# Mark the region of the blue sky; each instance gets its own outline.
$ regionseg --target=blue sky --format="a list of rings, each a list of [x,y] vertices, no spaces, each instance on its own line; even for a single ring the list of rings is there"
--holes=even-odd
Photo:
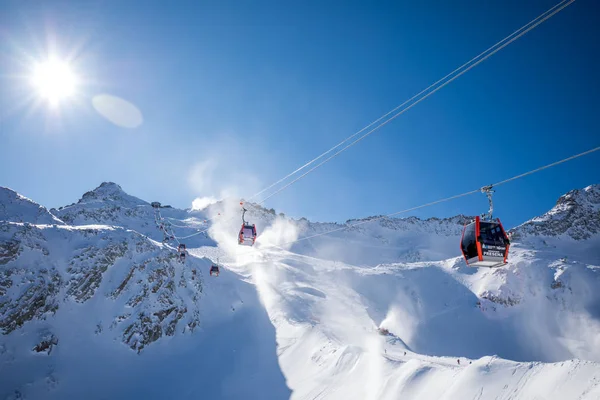
[[[229,194],[248,197],[296,168],[396,106],[554,5],[557,1],[362,1],[249,2],[161,1],[6,1],[0,4],[0,182],[51,208],[71,203],[103,181],[117,181],[130,195],[188,208],[195,197]],[[492,183],[599,145],[600,29],[596,19],[600,6],[593,0],[578,1],[320,169],[265,203],[290,215],[330,221],[394,212]],[[495,195],[496,214],[510,227],[546,211],[566,191],[600,182],[600,154],[594,154],[499,187]],[[32,91],[27,79],[29,59],[41,59],[49,51],[68,56],[82,81],[76,101],[65,101],[58,110],[23,101]],[[145,120],[137,129],[120,128],[97,114],[91,104],[92,96],[104,93],[118,96],[138,106]],[[484,195],[476,195],[414,212],[419,217],[477,214],[488,210]]]

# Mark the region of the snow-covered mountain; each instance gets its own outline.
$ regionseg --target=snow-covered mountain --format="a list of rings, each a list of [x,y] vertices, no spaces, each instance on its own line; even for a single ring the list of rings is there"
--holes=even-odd
[[[549,211],[541,216],[532,219],[519,226],[514,230],[521,236],[535,236],[558,237],[565,236],[575,240],[587,240],[596,235],[600,235],[600,185],[591,185],[583,189],[575,189],[560,197],[554,207]]]
[[[457,242],[461,236],[464,223],[472,218],[462,215],[444,219],[434,218],[423,220],[415,217],[401,218],[392,218],[377,216],[356,220],[348,220],[345,224],[333,223],[312,222],[304,218],[293,219],[256,205],[247,203],[243,206],[249,209],[245,219],[256,224],[259,231],[268,227],[278,226],[282,230],[275,241],[282,245],[287,241],[283,239],[291,231],[284,226],[293,226],[293,237],[310,237],[326,232],[335,231],[314,239],[303,240],[293,244],[290,251],[333,261],[347,262],[354,265],[370,266],[384,262],[407,262],[440,260],[455,256],[458,248]],[[238,232],[241,219],[236,215],[240,206],[217,203],[206,209],[207,214],[213,216],[220,212],[224,215],[214,219],[213,237],[220,237],[221,232]],[[229,214],[235,214],[233,219],[225,218]]]
[[[312,223],[304,223],[299,226],[301,236],[310,236],[336,229],[346,228],[341,231],[319,237],[317,241],[311,238],[309,243],[300,242],[293,247],[292,251],[327,259],[346,262],[357,265],[373,265],[374,261],[373,256],[375,252],[377,262],[405,262],[428,261],[445,259],[456,255],[457,241],[461,236],[464,223],[471,218],[462,215],[444,219],[432,218],[422,220],[415,217],[401,218],[374,217],[358,220],[349,220],[343,227],[334,224]],[[350,228],[344,227],[350,224]]]
[[[195,277],[203,263],[193,259],[184,270],[176,260],[176,253],[167,248],[163,248],[139,234],[119,228],[109,228],[102,226],[86,226],[78,227],[25,225],[16,223],[3,223],[0,234],[1,252],[0,294],[9,300],[0,304],[0,328],[4,334],[9,334],[31,321],[48,319],[70,303],[83,304],[91,300],[95,302],[106,300],[111,304],[94,311],[94,323],[98,330],[118,328],[116,332],[123,342],[138,351],[163,335],[173,335],[178,321],[185,317],[188,328],[194,328],[198,322],[198,298],[201,293],[200,279]],[[83,319],[79,319],[78,324],[84,324]],[[103,316],[99,311],[106,311]]]
[[[0,221],[25,222],[35,224],[63,224],[63,222],[51,213],[44,207],[8,188],[0,187]]]
[[[564,257],[580,257],[585,256],[589,260],[600,260],[600,185],[596,184],[582,189],[573,190],[559,198],[555,206],[543,215],[534,218],[513,229],[513,239],[527,245],[528,247],[548,251],[562,252]]]
[[[163,243],[151,204],[127,194],[115,183],[104,183],[72,205],[50,211],[6,188],[0,190],[0,399],[74,398],[389,399],[405,398],[424,399],[600,399],[600,186],[595,185],[563,195],[552,210],[513,229],[510,262],[506,267],[495,270],[467,268],[458,250],[465,215],[446,219],[391,218],[347,221],[356,227],[291,219],[250,203],[246,219],[257,225],[259,237],[254,248],[238,246],[235,238],[241,222],[239,204],[216,203],[200,211],[160,208],[161,215],[171,222],[176,235],[187,244],[189,254],[184,264],[177,262],[176,242]],[[212,261],[222,264],[219,278],[207,275]],[[338,232],[292,243],[296,239],[334,229]],[[209,226],[208,235],[198,234]]]
[[[93,190],[86,192],[78,202],[58,209],[51,209],[51,213],[70,225],[83,225],[98,224],[116,226],[134,230],[155,240],[163,240],[163,234],[156,229],[154,215],[155,211],[149,203],[124,192],[120,186],[111,182],[103,182],[100,186]],[[167,205],[160,208],[161,214],[179,236],[186,236],[207,228],[204,213],[190,210],[179,210]],[[195,235],[189,243],[196,246],[210,244],[215,245],[213,241],[205,235]]]

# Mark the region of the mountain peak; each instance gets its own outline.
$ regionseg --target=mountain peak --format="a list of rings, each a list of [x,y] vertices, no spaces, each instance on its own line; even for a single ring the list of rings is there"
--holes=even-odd
[[[102,182],[98,188],[109,188],[117,190],[122,190],[122,188],[117,184],[113,182]]]
[[[79,201],[77,204],[95,202],[123,202],[131,204],[145,205],[147,202],[128,194],[117,184],[113,182],[102,182],[98,187],[91,191],[86,192]]]
[[[581,189],[572,190],[559,198],[554,208],[570,208],[579,206],[580,207],[587,207],[596,208],[600,206],[600,184],[594,184]]]
[[[539,236],[553,236],[566,235],[576,240],[586,240],[593,236],[600,233],[600,184],[594,184],[581,189],[574,189],[559,197],[554,207],[543,215],[534,218],[515,228],[515,232],[520,236],[521,234]]]

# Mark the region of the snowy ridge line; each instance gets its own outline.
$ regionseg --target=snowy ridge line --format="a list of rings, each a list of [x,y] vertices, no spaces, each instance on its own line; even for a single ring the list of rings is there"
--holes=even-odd
[[[141,233],[134,230],[125,228],[117,225],[96,224],[82,225],[72,225],[50,224],[38,224],[27,222],[20,222],[0,220],[1,223],[9,225],[20,226],[33,226],[39,229],[54,229],[52,228],[67,230],[81,230],[96,229],[116,231],[117,230],[121,230],[125,232],[133,232],[140,235],[147,237]]]
[[[444,202],[467,196],[476,193],[480,193],[482,189],[477,189],[424,204],[389,214],[361,221],[331,230],[308,236],[297,239],[293,241],[287,242],[280,245],[283,246],[295,243],[301,241],[317,237],[344,230],[345,229],[350,228],[397,215],[438,204]],[[488,187],[495,187],[518,179],[566,162],[595,152],[600,150],[600,146],[599,146],[583,152],[529,171],[490,185]],[[264,247],[267,248],[271,246],[276,247],[280,246],[268,245]]]
[[[51,229],[55,229],[67,231],[82,231],[91,230],[121,232],[137,235],[158,245],[162,248],[171,251],[177,252],[177,249],[165,243],[161,243],[134,229],[131,229],[117,225],[94,224],[84,225],[71,225],[49,224],[35,224],[27,222],[0,221],[3,224],[22,227],[31,226],[41,230]]]
[[[417,97],[447,77],[471,63],[473,63],[434,89],[427,93],[417,100],[378,125],[361,136],[306,172],[266,197],[257,204],[262,204],[267,200],[306,176],[376,131],[407,111],[436,92],[493,55],[530,31],[574,2],[576,0],[564,0],[559,3],[505,38],[441,79],[378,119],[367,126],[360,131],[352,135],[329,150],[308,163],[300,169],[311,164],[315,161],[339,146],[397,110]],[[295,171],[283,179],[283,180],[297,172]],[[259,193],[263,192],[268,189],[265,189]],[[490,50],[497,46],[494,50]],[[485,56],[482,55],[488,52]]]
[[[342,141],[328,150],[284,177],[253,195],[248,200],[248,201],[254,198],[299,172],[377,123],[403,107],[423,94],[423,96],[361,136],[335,153],[304,173],[261,200],[256,204],[261,205],[269,199],[292,185],[370,135],[442,88],[524,35],[574,2],[576,0],[563,0],[506,37],[456,69],[401,104]],[[193,234],[179,239],[185,239],[206,232],[209,228]],[[440,82],[444,82],[442,84],[425,94],[428,90],[434,87]]]
[[[481,192],[481,188],[435,201],[418,206],[370,219],[363,220],[353,224],[349,224],[342,227],[301,238],[297,239],[294,241],[281,244],[281,246],[292,244],[301,241],[340,231],[345,229],[375,221],[427,207],[473,194]],[[547,169],[595,152],[600,150],[600,146],[599,146],[566,158],[543,166],[512,177],[490,185],[490,187],[496,187]],[[208,231],[211,228],[206,228],[206,229],[184,237],[180,237],[177,239],[186,239]],[[272,245],[268,245],[263,248],[269,248],[270,246],[279,248],[279,246]],[[229,220],[233,220],[232,216]]]

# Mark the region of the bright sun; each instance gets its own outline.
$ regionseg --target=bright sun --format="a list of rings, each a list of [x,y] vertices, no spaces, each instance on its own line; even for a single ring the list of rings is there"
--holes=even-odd
[[[51,59],[45,62],[37,64],[34,69],[31,82],[37,90],[39,95],[50,103],[56,105],[62,100],[75,94],[77,83],[77,78],[67,63],[56,59]]]

